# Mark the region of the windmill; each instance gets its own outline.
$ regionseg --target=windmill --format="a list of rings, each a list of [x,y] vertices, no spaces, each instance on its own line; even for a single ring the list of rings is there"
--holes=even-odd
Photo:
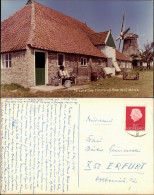
[[[124,32],[123,30],[124,26],[125,15],[125,11],[123,14],[122,22],[120,35],[116,40],[116,41],[120,40],[119,42],[119,46],[118,50],[120,50],[121,41],[122,39],[123,40],[125,35],[130,29],[131,28],[127,28]]]

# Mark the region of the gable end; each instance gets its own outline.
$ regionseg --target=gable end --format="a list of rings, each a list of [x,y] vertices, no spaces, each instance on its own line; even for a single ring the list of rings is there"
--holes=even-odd
[[[113,37],[111,33],[111,31],[109,31],[109,34],[106,40],[106,45],[111,47],[116,48]]]

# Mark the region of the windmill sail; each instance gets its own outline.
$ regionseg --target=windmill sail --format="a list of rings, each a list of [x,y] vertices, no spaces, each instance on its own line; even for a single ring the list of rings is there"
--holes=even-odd
[[[125,13],[124,11],[123,15],[121,28],[121,34],[123,31],[124,21],[125,17]]]
[[[123,31],[125,16],[125,11],[123,14],[122,20],[121,29],[120,36],[115,40],[118,41],[119,39],[119,46],[118,50],[120,50],[121,40],[124,39],[124,35],[131,29],[129,28],[128,28],[124,31]]]
[[[123,36],[131,29],[130,28],[126,29],[123,33]]]

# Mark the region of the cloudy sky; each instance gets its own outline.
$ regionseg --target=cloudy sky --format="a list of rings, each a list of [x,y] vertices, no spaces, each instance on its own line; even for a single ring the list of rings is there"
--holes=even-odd
[[[139,34],[139,40],[141,48],[143,49],[145,43],[153,41],[153,4],[152,0],[93,0],[34,0],[39,3],[58,11],[70,16],[82,22],[86,22],[88,26],[97,32],[102,32],[110,29],[111,28],[114,39],[115,39],[119,36],[120,32],[123,12],[125,11],[126,13],[125,17],[124,30],[129,27],[131,28],[130,32]],[[1,0],[1,20],[5,19],[15,12],[21,8],[26,4],[28,0]],[[115,41],[117,46],[118,48],[118,42]]]

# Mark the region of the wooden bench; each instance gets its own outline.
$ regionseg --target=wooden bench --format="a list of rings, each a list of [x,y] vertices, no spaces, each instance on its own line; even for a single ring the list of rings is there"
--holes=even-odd
[[[138,80],[139,78],[139,73],[138,72],[134,75],[128,75],[128,73],[124,72],[123,75],[123,80]]]

